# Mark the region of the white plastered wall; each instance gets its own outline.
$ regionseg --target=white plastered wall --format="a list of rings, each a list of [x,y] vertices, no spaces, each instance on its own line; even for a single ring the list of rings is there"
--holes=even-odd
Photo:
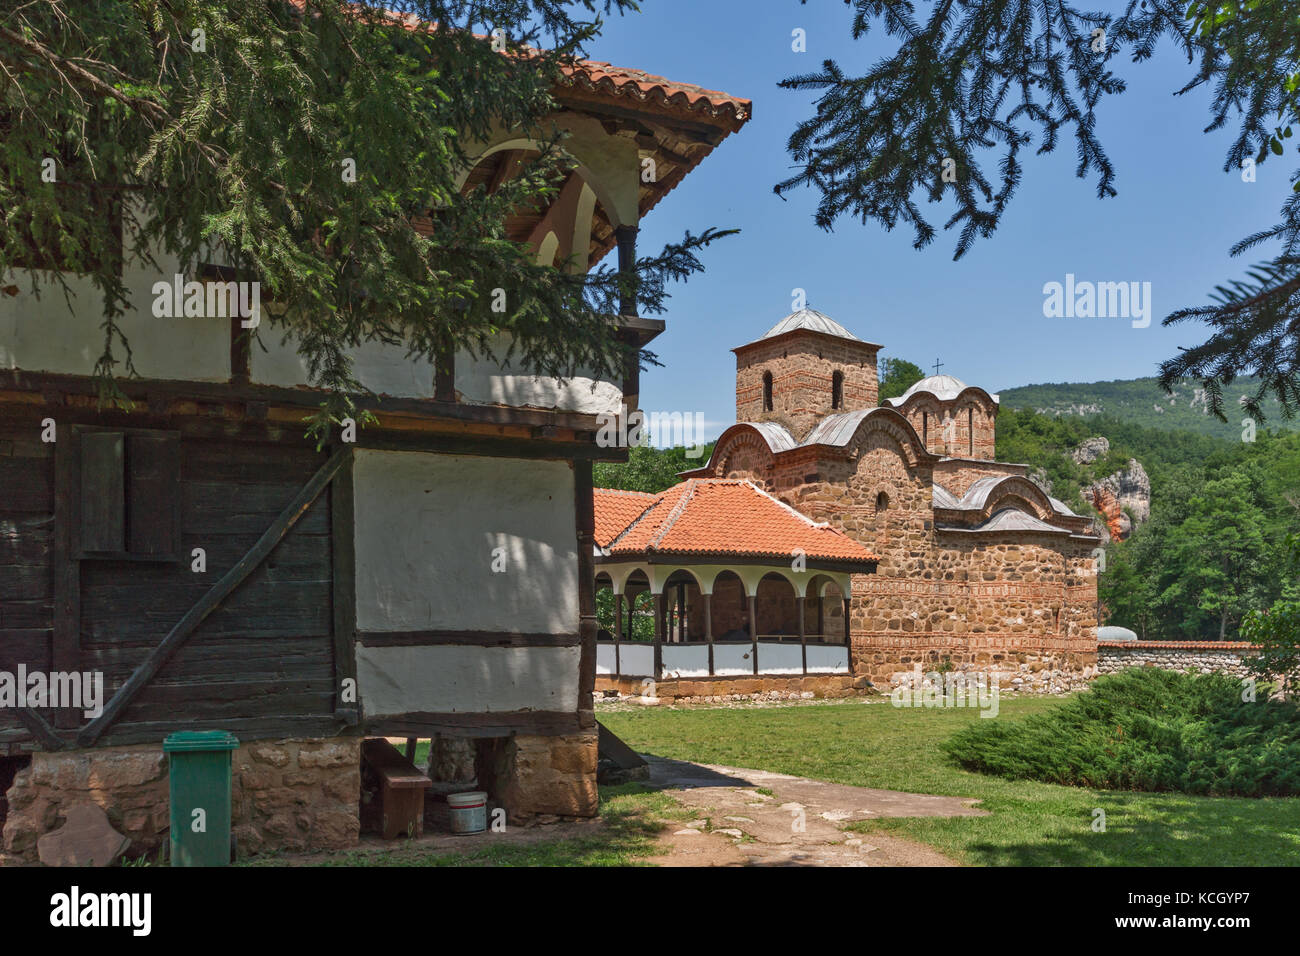
[[[88,276],[65,275],[72,294],[70,301],[56,282],[41,278],[39,297],[31,291],[31,274],[22,269],[6,271],[0,278],[0,285],[17,285],[17,296],[0,295],[0,368],[82,375],[91,375],[104,347],[102,297]],[[220,382],[230,379],[230,320],[226,318],[154,317],[154,283],[172,283],[180,268],[176,258],[158,254],[156,267],[128,261],[123,270],[132,306],[116,322],[130,345],[135,370],[144,378]],[[113,342],[113,352],[118,359],[125,359],[126,350],[118,340]],[[125,365],[118,365],[117,374],[125,374]]]
[[[359,632],[430,631],[472,631],[574,635],[578,625],[578,578],[573,473],[568,463],[358,449],[354,465],[357,617]],[[578,699],[579,647],[479,647],[463,645],[364,647],[364,636],[358,650],[358,687],[366,715],[534,710],[575,711]]]

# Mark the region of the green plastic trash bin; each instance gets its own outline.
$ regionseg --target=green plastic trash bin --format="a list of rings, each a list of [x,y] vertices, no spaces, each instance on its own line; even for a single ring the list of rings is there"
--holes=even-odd
[[[189,731],[175,733],[165,738],[163,748],[169,759],[170,811],[170,858],[172,866],[223,866],[229,864],[231,853],[231,752],[238,748],[239,742],[232,733],[221,731],[200,732]]]

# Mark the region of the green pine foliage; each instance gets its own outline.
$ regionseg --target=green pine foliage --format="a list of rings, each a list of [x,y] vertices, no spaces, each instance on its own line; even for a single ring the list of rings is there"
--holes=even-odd
[[[124,263],[160,272],[158,252],[175,255],[188,275],[205,262],[224,261],[260,286],[268,315],[256,338],[292,336],[323,399],[310,431],[318,436],[343,416],[360,418],[354,398],[368,391],[350,356],[363,341],[406,347],[411,355],[439,364],[459,350],[510,360],[546,377],[591,374],[619,379],[629,361],[654,361],[617,340],[608,317],[630,301],[644,314],[664,311],[665,285],[700,270],[699,252],[726,232],[707,229],[641,258],[623,273],[604,265],[590,272],[539,265],[532,249],[505,234],[510,212],[548,205],[575,164],[554,121],[556,82],[600,29],[600,13],[632,12],[633,0],[393,0],[383,3],[348,0],[37,0],[12,6],[0,19],[0,278],[20,267],[31,292],[61,297],[72,274],[88,275],[100,297],[101,335],[88,360],[106,398],[121,398],[116,379],[134,374],[130,345],[118,319],[135,306]],[[477,148],[496,129],[513,130],[537,143],[541,156],[494,191],[460,188]]]
[[[918,250],[935,240],[939,225],[956,233],[954,259],[993,235],[1037,157],[1072,141],[1077,176],[1093,178],[1099,199],[1118,195],[1118,171],[1108,156],[1101,132],[1131,76],[1164,42],[1186,61],[1186,82],[1176,93],[1203,88],[1209,114],[1204,132],[1236,127],[1221,167],[1225,175],[1253,181],[1260,163],[1294,161],[1298,147],[1291,128],[1300,123],[1300,19],[1293,0],[1251,0],[1245,3],[1198,0],[1131,0],[1108,11],[1040,0],[971,0],[961,3],[914,4],[908,0],[844,0],[852,11],[850,35],[865,42],[857,64],[825,59],[817,69],[782,80],[783,88],[815,94],[811,114],[797,124],[787,140],[794,172],[773,188],[780,194],[808,186],[818,198],[814,222],[828,231],[845,218],[884,227],[909,226]],[[1279,401],[1288,415],[1300,406],[1300,326],[1293,320],[1300,303],[1300,172],[1293,166],[1277,223],[1238,241],[1230,251],[1236,256],[1267,243],[1270,257],[1214,289],[1208,305],[1177,310],[1164,319],[1165,326],[1190,321],[1208,326],[1208,339],[1161,363],[1161,386],[1189,377],[1202,383],[1211,414],[1227,422],[1238,411],[1223,396],[1242,375],[1258,375],[1243,407],[1256,421],[1264,420],[1266,401]]]
[[[1300,794],[1300,708],[1293,702],[1268,700],[1261,687],[1253,701],[1243,700],[1243,683],[1222,674],[1186,675],[1155,668],[1136,668],[1097,679],[1089,689],[1050,711],[1017,721],[980,720],[953,736],[944,746],[945,752],[965,769],[997,776],[1100,789],[1179,792],[1210,796],[1290,796]]]

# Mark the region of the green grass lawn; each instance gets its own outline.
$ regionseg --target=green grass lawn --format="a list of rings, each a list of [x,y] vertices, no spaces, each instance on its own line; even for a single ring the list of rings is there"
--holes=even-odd
[[[975,709],[902,709],[885,702],[850,702],[824,705],[762,708],[654,709],[601,713],[598,718],[635,749],[667,757],[805,776],[837,783],[980,799],[991,817],[943,819],[925,818],[859,822],[849,828],[869,833],[881,831],[925,843],[961,862],[982,865],[1148,865],[1163,866],[1300,864],[1300,798],[1204,798],[1179,795],[1092,790],[983,776],[955,767],[937,746],[955,731],[980,717]],[[1002,699],[999,720],[1015,719],[1058,705],[1058,700],[1047,698]],[[1094,809],[1105,810],[1106,832],[1093,831]]]

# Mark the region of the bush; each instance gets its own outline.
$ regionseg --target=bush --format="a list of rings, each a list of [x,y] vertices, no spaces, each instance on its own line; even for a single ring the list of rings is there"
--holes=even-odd
[[[1261,689],[1255,702],[1243,702],[1241,681],[1219,674],[1191,676],[1154,668],[1136,668],[1096,679],[1091,688],[1050,711],[1015,722],[980,721],[955,735],[942,746],[965,769],[998,776],[1101,789],[1180,792],[1203,795],[1271,796],[1300,794],[1300,707],[1291,701],[1270,701]]]

